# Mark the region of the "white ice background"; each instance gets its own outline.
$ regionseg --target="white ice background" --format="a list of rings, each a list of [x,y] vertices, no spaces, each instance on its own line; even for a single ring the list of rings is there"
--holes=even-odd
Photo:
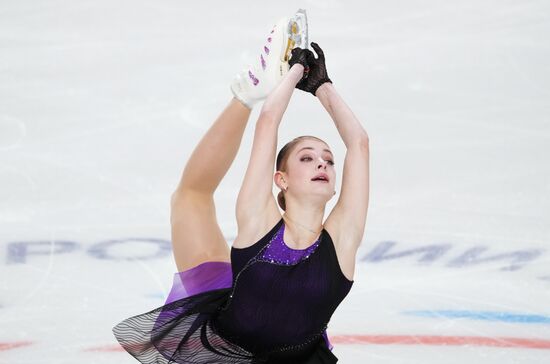
[[[370,136],[371,188],[366,230],[358,258],[353,289],[336,311],[327,331],[331,337],[356,335],[377,336],[522,338],[532,340],[550,340],[550,3],[532,0],[396,1],[209,1],[1,0],[0,5],[0,363],[135,363],[127,353],[118,351],[110,328],[122,319],[162,305],[176,269],[169,247],[169,198],[196,143],[232,97],[229,87],[233,75],[255,56],[275,20],[300,8],[308,9],[310,38],[324,48],[329,75]],[[333,342],[341,363],[398,364],[482,363],[487,364],[550,363],[550,348],[496,347],[485,345],[412,345]],[[335,154],[338,174],[341,178],[345,148],[331,119],[313,96],[296,91],[279,130],[279,147],[297,135],[310,134],[326,140]],[[236,234],[234,207],[250,152],[259,107],[254,110],[235,161],[215,195],[219,222],[230,245]],[[444,316],[442,311],[495,313],[497,320]],[[515,316],[540,318],[534,321],[505,319]],[[411,311],[433,312],[431,316],[412,315]],[[10,343],[28,343],[10,349]]]

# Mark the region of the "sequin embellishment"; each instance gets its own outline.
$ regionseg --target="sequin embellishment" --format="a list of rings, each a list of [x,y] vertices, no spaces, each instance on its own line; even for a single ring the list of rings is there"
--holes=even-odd
[[[239,271],[234,280],[230,294],[225,304],[217,308],[218,312],[227,310],[232,301],[233,295],[240,277],[243,272],[252,265],[258,262],[266,262],[277,265],[294,265],[299,262],[308,258],[316,252],[321,240],[322,233],[316,241],[308,248],[301,250],[292,249],[285,244],[283,240],[285,224],[283,223],[279,230],[275,233],[267,244],[261,248],[259,252],[245,264],[245,266]],[[299,349],[321,338],[323,334],[327,329],[328,325],[328,320],[318,332],[310,336],[300,344],[290,345],[283,345],[275,348],[266,353],[266,355],[274,353]]]
[[[265,262],[277,265],[294,265],[308,258],[316,252],[321,240],[322,232],[316,242],[306,249],[302,250],[295,250],[288,247],[283,240],[285,223],[283,223],[279,230],[275,233],[267,244],[261,248],[259,252],[245,264],[243,268],[239,271],[233,281],[232,289],[228,299],[225,304],[219,307],[218,310],[223,311],[227,310],[231,302],[239,279],[242,273],[249,267],[258,262]]]
[[[283,239],[285,226],[283,223],[281,227],[273,237],[266,248],[260,256],[260,260],[266,261],[272,263],[276,263],[286,265],[294,265],[303,260],[308,258],[315,250],[318,246],[321,240],[321,236],[310,246],[305,249],[293,249],[287,246]]]

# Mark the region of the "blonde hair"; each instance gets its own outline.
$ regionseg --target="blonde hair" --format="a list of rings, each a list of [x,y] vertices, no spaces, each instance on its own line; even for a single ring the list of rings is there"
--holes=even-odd
[[[322,142],[326,144],[322,139],[313,136],[306,135],[295,138],[283,146],[279,152],[276,159],[276,170],[278,171],[287,172],[287,162],[289,157],[292,152],[296,147],[299,142],[305,139],[315,139]],[[286,211],[286,202],[284,192],[282,189],[277,196],[277,201],[282,210]]]

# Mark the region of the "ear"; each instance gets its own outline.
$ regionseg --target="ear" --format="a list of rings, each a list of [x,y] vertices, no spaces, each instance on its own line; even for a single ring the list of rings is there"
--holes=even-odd
[[[283,179],[286,180],[285,175],[284,177],[284,172],[278,171],[276,171],[274,175],[274,182],[277,186],[278,188],[282,190],[283,188]]]

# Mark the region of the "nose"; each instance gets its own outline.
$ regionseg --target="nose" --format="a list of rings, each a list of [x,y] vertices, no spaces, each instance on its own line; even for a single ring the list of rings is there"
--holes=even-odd
[[[319,166],[317,167],[322,167],[323,163],[325,164],[325,168],[327,163],[328,162],[324,161],[321,157],[318,157],[319,162]]]

